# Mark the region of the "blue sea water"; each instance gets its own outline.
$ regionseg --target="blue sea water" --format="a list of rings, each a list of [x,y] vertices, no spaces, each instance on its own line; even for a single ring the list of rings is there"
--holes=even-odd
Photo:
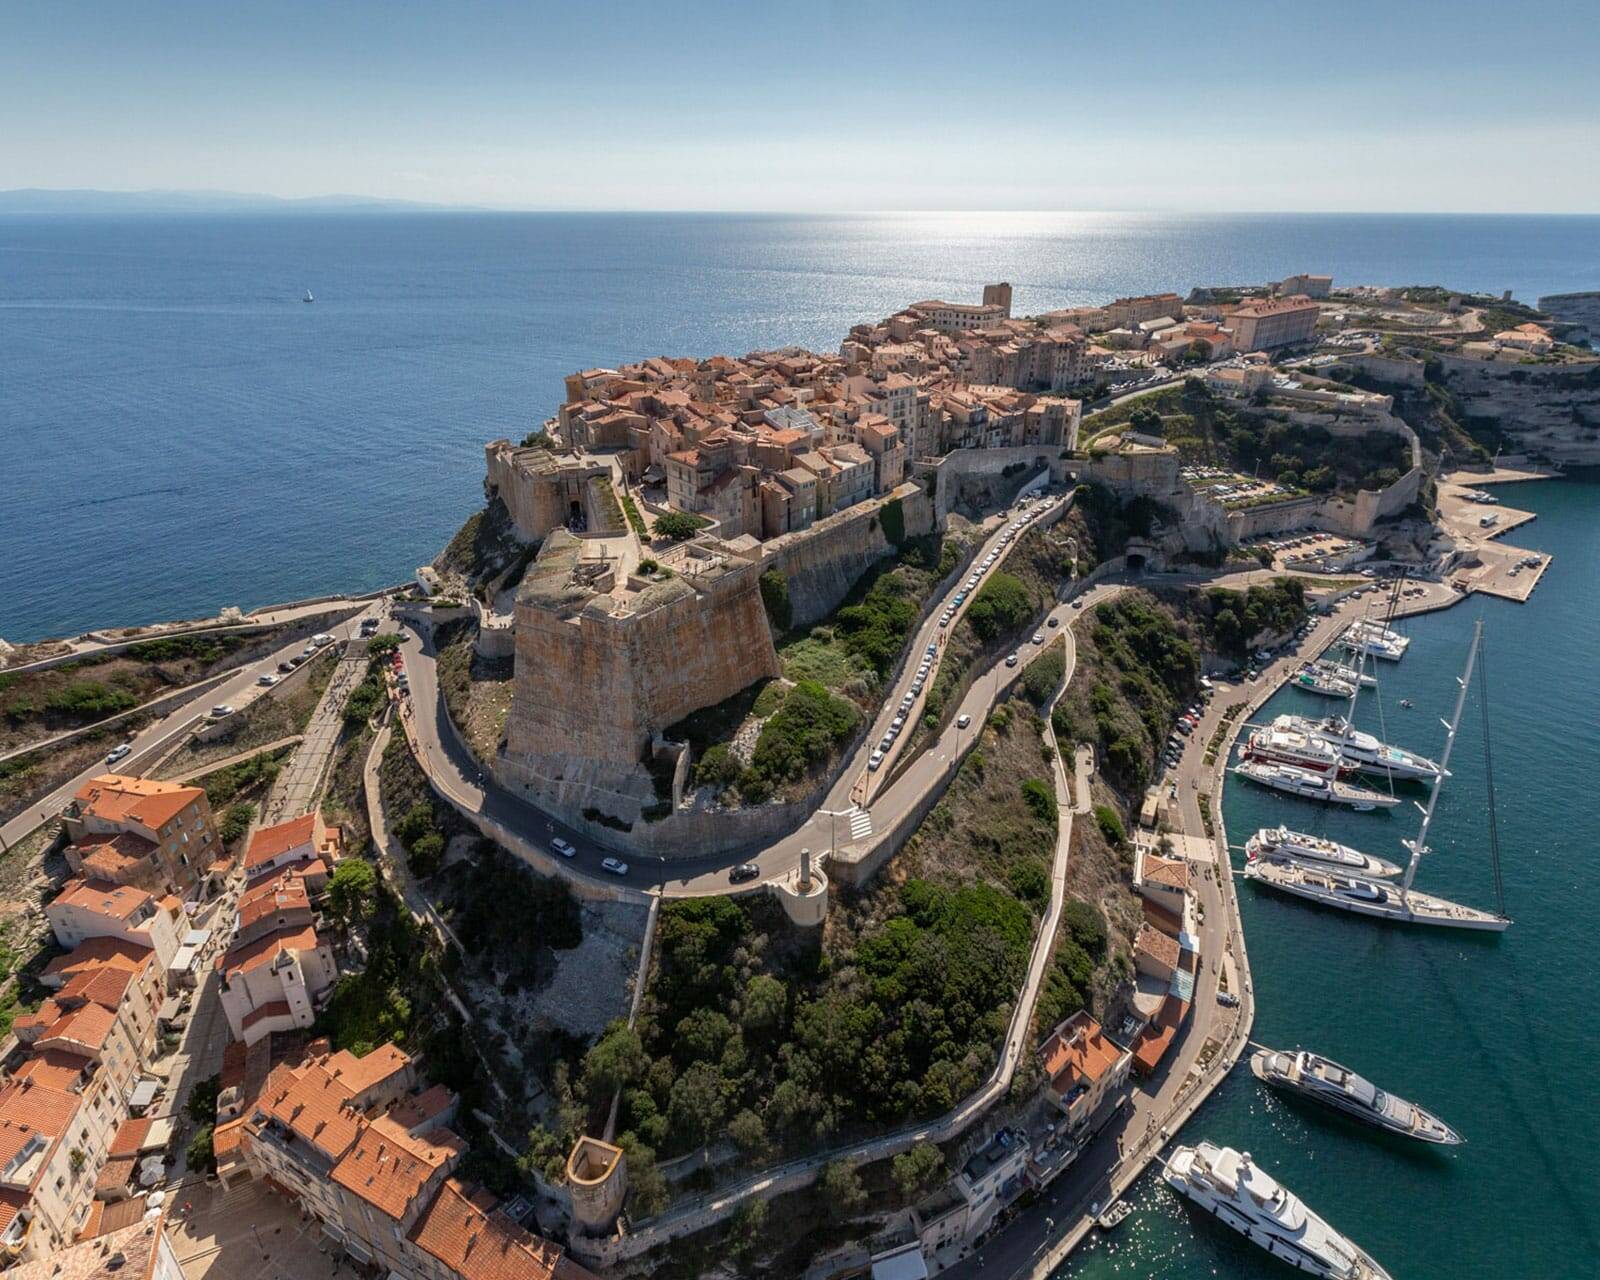
[[[1592,1156],[1600,1146],[1594,1000],[1600,981],[1595,925],[1600,905],[1595,859],[1600,827],[1591,786],[1600,772],[1600,704],[1593,677],[1600,664],[1600,482],[1559,481],[1496,488],[1506,503],[1540,513],[1509,540],[1555,555],[1528,605],[1478,598],[1404,624],[1414,641],[1400,664],[1379,663],[1381,690],[1361,697],[1360,727],[1386,730],[1389,738],[1437,759],[1475,620],[1484,621],[1497,812],[1510,929],[1501,936],[1390,928],[1240,883],[1241,911],[1258,1004],[1252,1038],[1270,1047],[1313,1047],[1446,1118],[1468,1141],[1454,1152],[1414,1147],[1264,1089],[1241,1063],[1183,1131],[1182,1141],[1209,1139],[1245,1150],[1404,1280],[1592,1277],[1600,1273],[1600,1186]],[[1139,1214],[1077,1256],[1061,1274],[1073,1280],[1283,1276],[1294,1274],[1177,1197],[1148,1173],[1130,1196]],[[1417,884],[1447,897],[1492,909],[1495,904],[1476,680]],[[1286,822],[1403,862],[1399,839],[1415,834],[1419,815],[1409,803],[1387,813],[1332,812],[1231,779],[1223,800],[1229,840],[1237,846],[1258,827]],[[1286,687],[1257,714],[1327,713],[1323,699]]]
[[[1205,216],[1088,214],[773,216],[769,215],[396,214],[0,219],[0,636],[19,641],[400,581],[431,557],[480,500],[483,442],[528,431],[557,407],[564,373],[656,354],[734,353],[794,343],[832,350],[848,327],[925,296],[975,298],[984,281],[1010,279],[1022,312],[1105,300],[1118,295],[1329,270],[1342,282],[1418,282],[1538,294],[1600,286],[1600,217]]]

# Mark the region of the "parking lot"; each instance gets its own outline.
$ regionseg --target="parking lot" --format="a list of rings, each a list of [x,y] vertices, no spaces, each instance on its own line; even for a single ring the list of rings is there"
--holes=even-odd
[[[186,1280],[324,1280],[356,1274],[353,1265],[323,1236],[316,1218],[303,1217],[283,1198],[253,1180],[227,1190],[195,1181],[173,1188],[168,1220],[170,1240]]]

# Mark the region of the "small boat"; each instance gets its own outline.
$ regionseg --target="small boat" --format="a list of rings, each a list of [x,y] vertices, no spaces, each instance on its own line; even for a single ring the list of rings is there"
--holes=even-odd
[[[314,303],[315,299],[311,291],[307,289],[303,298],[303,302],[309,304]]]
[[[1341,668],[1315,661],[1301,668],[1292,679],[1296,687],[1325,696],[1349,699],[1357,690],[1357,686],[1340,675]]]
[[[1133,1207],[1125,1201],[1120,1199],[1115,1201],[1096,1217],[1096,1225],[1106,1232],[1113,1229],[1131,1215]]]
[[[1163,1178],[1173,1189],[1276,1258],[1324,1280],[1390,1280],[1387,1272],[1367,1253],[1339,1232],[1256,1164],[1249,1153],[1203,1141],[1195,1146],[1179,1146],[1163,1164]]]
[[[1435,1145],[1461,1145],[1461,1137],[1440,1119],[1412,1103],[1383,1090],[1342,1065],[1308,1051],[1280,1051],[1262,1048],[1252,1055],[1249,1066],[1254,1075],[1265,1084],[1315,1100],[1363,1122],[1393,1133]]]
[[[1414,705],[1413,701],[1408,698],[1402,698],[1399,703],[1400,707],[1407,710],[1413,709]]]

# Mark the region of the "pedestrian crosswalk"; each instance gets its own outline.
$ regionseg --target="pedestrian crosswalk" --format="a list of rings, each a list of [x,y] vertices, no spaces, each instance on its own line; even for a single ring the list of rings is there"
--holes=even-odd
[[[847,814],[852,840],[861,840],[870,837],[873,831],[871,814],[857,806],[849,810]]]

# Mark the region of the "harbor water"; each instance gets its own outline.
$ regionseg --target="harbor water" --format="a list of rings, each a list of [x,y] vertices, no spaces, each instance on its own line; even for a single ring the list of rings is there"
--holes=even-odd
[[[1388,926],[1237,882],[1258,1007],[1252,1038],[1271,1047],[1311,1047],[1435,1113],[1464,1134],[1466,1146],[1448,1151],[1406,1143],[1258,1085],[1244,1060],[1181,1134],[1245,1149],[1311,1206],[1404,1280],[1592,1277],[1600,1273],[1600,1108],[1596,1080],[1600,817],[1593,793],[1600,761],[1600,483],[1566,480],[1495,488],[1504,501],[1539,514],[1511,540],[1556,559],[1526,606],[1479,597],[1400,625],[1414,640],[1401,663],[1377,663],[1380,690],[1361,694],[1359,727],[1378,732],[1378,703],[1387,739],[1437,759],[1475,620],[1484,620],[1494,771],[1507,912],[1516,922],[1502,935]],[[1137,1214],[1072,1259],[1060,1275],[1077,1280],[1156,1276],[1169,1280],[1295,1274],[1146,1175],[1129,1195]],[[1477,680],[1417,882],[1421,888],[1482,908],[1495,906]],[[1230,778],[1223,802],[1229,838],[1237,846],[1259,826],[1287,823],[1401,862],[1421,815],[1411,804],[1369,814],[1327,809]],[[1337,703],[1284,688],[1257,714],[1328,714]]]

